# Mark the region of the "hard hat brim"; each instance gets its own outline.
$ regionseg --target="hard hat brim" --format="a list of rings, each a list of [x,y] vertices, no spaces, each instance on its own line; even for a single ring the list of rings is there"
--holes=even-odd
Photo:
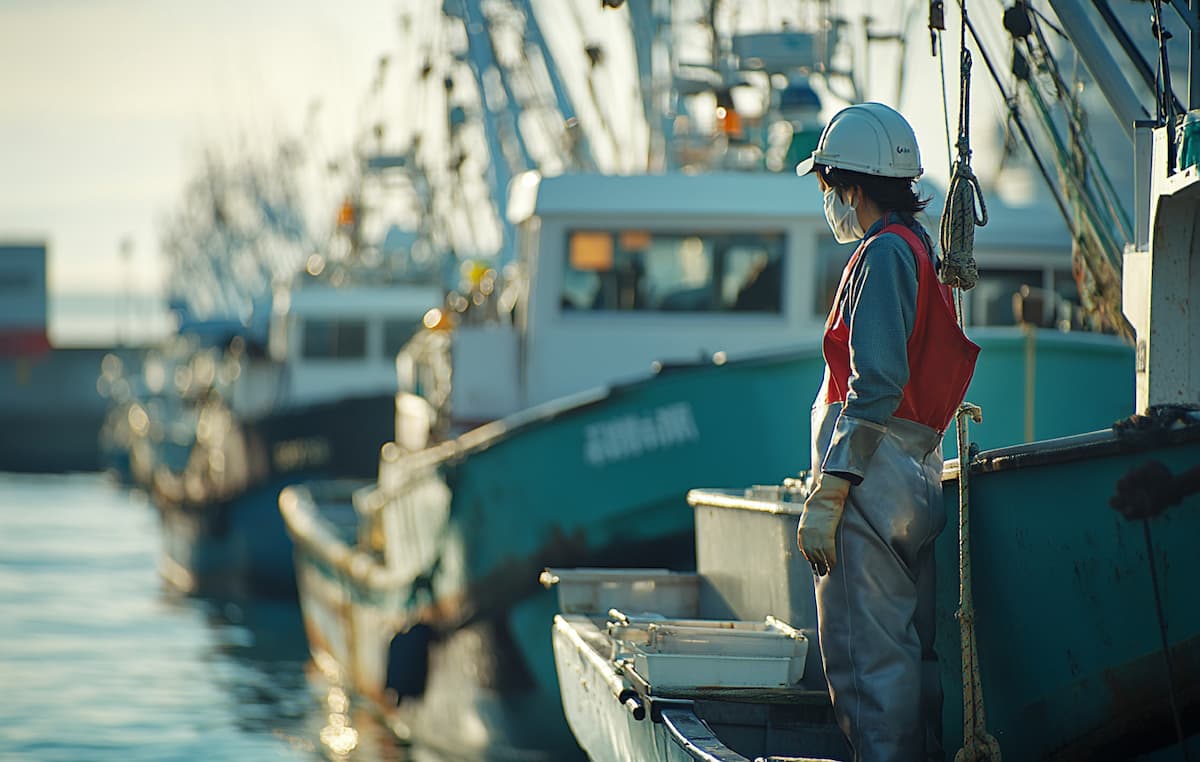
[[[796,176],[805,176],[813,171],[816,161],[815,154],[803,160],[796,166]]]

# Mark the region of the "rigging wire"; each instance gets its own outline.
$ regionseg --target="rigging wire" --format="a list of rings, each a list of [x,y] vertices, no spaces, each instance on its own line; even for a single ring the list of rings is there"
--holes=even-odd
[[[1056,185],[1039,152],[1025,124],[1015,94],[1010,95],[1003,83],[986,49],[983,45],[972,23],[968,19],[967,26],[998,90],[1008,109],[1009,113],[1047,186],[1062,216],[1072,238],[1077,237],[1078,233],[1074,220],[1067,207],[1065,202],[1060,196]]]
[[[1181,718],[1177,697],[1177,690],[1174,679],[1174,668],[1172,662],[1165,615],[1155,561],[1150,520],[1149,516],[1142,520],[1144,539],[1151,582],[1160,639],[1160,646],[1164,661],[1168,693],[1169,705],[1178,744],[1185,762],[1190,762],[1190,756],[1182,727]]]
[[[1042,22],[1062,34],[1053,24],[1044,21],[1044,17],[1028,4],[1027,7],[1043,20],[1030,25],[1038,44],[1037,57],[1045,71],[1049,74],[1059,101],[1071,105],[1072,109],[1066,111],[1067,123],[1072,137],[1082,148],[1091,162],[1093,172],[1099,176],[1103,184],[1099,189],[1103,203],[1107,206],[1112,217],[1121,227],[1121,232],[1127,241],[1133,239],[1133,225],[1113,186],[1111,179],[1095,148],[1089,132],[1083,125],[1078,97],[1068,85],[1042,31]],[[1088,185],[1086,170],[1071,177],[1087,196]],[[1114,240],[1109,251],[1110,258],[1119,259],[1120,243]],[[1044,119],[1048,132],[1052,123],[1048,108]],[[1026,38],[1025,46],[1031,55],[1034,51]],[[1063,165],[1075,169],[1073,163]],[[1090,203],[1095,207],[1096,201],[1090,198]]]
[[[945,145],[947,160],[948,173],[952,172],[953,162],[949,121],[947,92],[945,72],[945,60],[942,36],[940,32],[935,32],[936,38],[936,49],[939,60],[939,65],[942,93],[941,99],[945,134]]]
[[[982,55],[994,82],[1008,106],[1009,113],[1043,178],[1075,244],[1074,251],[1077,278],[1086,277],[1095,287],[1096,295],[1081,282],[1078,287],[1086,309],[1128,340],[1133,333],[1121,309],[1121,289],[1118,264],[1120,255],[1107,253],[1121,250],[1114,242],[1104,246],[1096,221],[1103,219],[1085,187],[1066,182],[1074,177],[1068,173],[1069,163],[1057,162],[1064,175],[1062,186],[1053,179],[1023,120],[1016,94],[1009,94],[973,22],[966,18],[965,23]],[[1061,143],[1044,101],[1039,103],[1040,94],[1030,81],[1028,87],[1045,129],[1062,155]],[[1087,211],[1081,224],[1069,206],[1076,193]]]
[[[1006,26],[1013,38],[1014,72],[1019,80],[1025,82],[1032,104],[1054,152],[1063,193],[1072,209],[1068,225],[1073,231],[1073,264],[1080,296],[1087,310],[1104,325],[1109,325],[1126,339],[1133,335],[1121,309],[1122,298],[1120,277],[1122,244],[1112,226],[1114,222],[1126,240],[1132,239],[1132,226],[1082,123],[1078,99],[1067,84],[1052,53],[1038,17],[1026,14],[1022,25],[1018,19],[1006,17]],[[1071,146],[1060,135],[1053,113],[1031,71],[1033,67],[1047,78],[1054,98],[1073,107],[1065,111]],[[1090,159],[1102,182],[1099,187],[1089,182],[1086,161]],[[1029,6],[1023,3],[1014,7],[1029,11]],[[1109,215],[1101,213],[1101,207],[1107,207]]]
[[[1145,59],[1128,33],[1117,18],[1109,4],[1108,0],[1093,0],[1093,4],[1108,28],[1147,87],[1157,92],[1156,73]],[[1175,111],[1181,113],[1185,111],[1184,107],[1176,95],[1172,92],[1166,95],[1171,99]]]
[[[1046,15],[1031,4],[1027,4],[1026,7],[1042,21],[1060,36],[1063,40],[1069,40],[1069,37],[1062,28],[1052,22]]]
[[[1080,176],[1073,164],[1070,149],[1056,132],[1047,128],[1048,135],[1058,160],[1059,171],[1078,187],[1078,200],[1083,208],[1084,215],[1087,219],[1087,226],[1102,241],[1102,251],[1111,262],[1121,249],[1108,228],[1100,223],[1103,218],[1096,206],[1095,201],[1087,191],[1085,178]],[[1035,87],[1030,87],[1031,99],[1044,121],[1049,122],[1052,118],[1049,106]]]

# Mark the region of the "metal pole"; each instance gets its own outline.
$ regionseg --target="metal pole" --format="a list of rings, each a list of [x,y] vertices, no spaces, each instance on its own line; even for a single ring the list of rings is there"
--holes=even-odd
[[[544,61],[559,112],[567,123],[577,120],[577,115],[570,95],[559,74],[558,68],[546,43],[530,0],[522,0],[519,7],[526,19],[526,35],[529,42],[538,50]],[[591,171],[595,169],[595,162],[586,136],[581,130],[574,150],[575,154],[572,158],[580,169]]]
[[[1200,109],[1200,0],[1191,0],[1189,13],[1191,18],[1185,17],[1189,30],[1189,64],[1188,75],[1189,79],[1188,94],[1190,110]],[[1184,10],[1176,8],[1182,15]]]
[[[1051,5],[1079,54],[1112,108],[1131,143],[1134,139],[1134,121],[1148,117],[1148,113],[1104,44],[1087,11],[1080,0],[1051,0]]]
[[[1101,16],[1108,28],[1138,72],[1145,85],[1153,92],[1157,88],[1155,71],[1145,59],[1128,33],[1114,14],[1109,4],[1109,0],[1093,0],[1093,4]],[[1168,94],[1174,101],[1178,110],[1182,112],[1184,110],[1174,93]]]

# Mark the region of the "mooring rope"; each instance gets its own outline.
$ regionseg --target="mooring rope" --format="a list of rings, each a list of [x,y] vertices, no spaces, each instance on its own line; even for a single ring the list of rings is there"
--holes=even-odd
[[[974,614],[971,584],[969,501],[969,484],[968,473],[971,459],[967,433],[967,417],[981,423],[980,408],[965,402],[959,409],[956,424],[960,468],[958,480],[960,509],[959,517],[960,595],[959,609],[956,614],[960,629],[963,691],[963,745],[955,755],[955,762],[999,762],[1001,755],[998,741],[986,731],[986,713],[978,663],[978,654],[974,629]]]
[[[968,22],[966,0],[960,0],[961,18],[960,107],[958,124],[957,157],[953,165],[940,227],[942,258],[938,275],[943,283],[955,289],[955,306],[960,327],[964,327],[962,293],[978,283],[978,269],[973,255],[974,227],[987,224],[987,210],[980,185],[971,167],[969,110],[971,58],[966,39]],[[960,600],[956,615],[960,629],[963,692],[963,745],[955,755],[955,762],[1000,762],[1001,754],[998,742],[986,730],[986,713],[979,669],[971,588],[969,474],[972,459],[968,437],[968,417],[978,423],[982,420],[980,407],[964,402],[955,415],[958,453]]]

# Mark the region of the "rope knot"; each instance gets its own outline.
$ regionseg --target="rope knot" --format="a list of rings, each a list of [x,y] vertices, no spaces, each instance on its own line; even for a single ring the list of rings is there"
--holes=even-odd
[[[963,607],[956,610],[954,615],[956,620],[962,625],[971,626],[974,622],[974,617],[973,612],[965,610]]]
[[[960,141],[959,156],[947,193],[946,206],[941,220],[940,241],[943,255],[938,274],[941,282],[951,287],[969,290],[977,284],[979,278],[977,266],[973,255],[974,227],[987,225],[987,209],[979,183],[969,164],[969,149],[962,150],[967,138],[963,137]]]

